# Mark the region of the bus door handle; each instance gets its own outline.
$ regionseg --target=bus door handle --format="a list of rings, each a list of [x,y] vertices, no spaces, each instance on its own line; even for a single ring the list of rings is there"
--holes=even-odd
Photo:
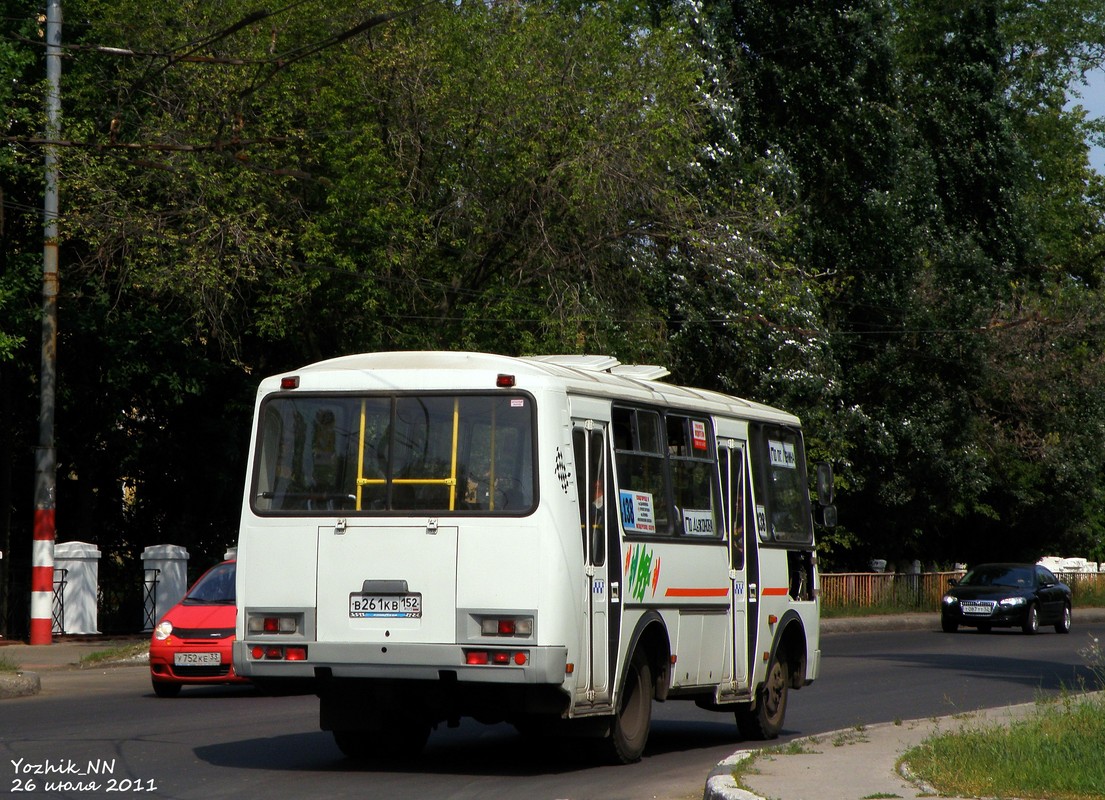
[[[750,583],[748,586],[748,602],[752,603],[757,602],[758,598],[757,591],[758,588],[756,583]]]
[[[620,602],[620,586],[619,582],[610,582],[610,603],[616,603]]]

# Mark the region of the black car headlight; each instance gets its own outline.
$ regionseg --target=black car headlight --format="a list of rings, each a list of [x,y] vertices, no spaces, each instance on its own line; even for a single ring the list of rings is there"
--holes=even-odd
[[[952,606],[958,604],[958,598],[952,595],[948,594],[943,596],[942,600],[943,606]]]
[[[1000,601],[1000,605],[1007,608],[1011,608],[1025,605],[1027,600],[1023,597],[1018,596],[1012,597],[1005,598]]]

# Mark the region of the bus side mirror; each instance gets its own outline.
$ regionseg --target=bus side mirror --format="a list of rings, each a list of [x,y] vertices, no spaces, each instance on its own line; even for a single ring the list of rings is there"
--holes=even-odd
[[[817,491],[819,503],[823,506],[830,506],[834,500],[834,484],[832,466],[826,462],[822,462],[817,465]]]
[[[833,505],[834,495],[834,484],[832,466],[826,462],[822,462],[817,465],[816,475],[818,500],[820,508],[820,523],[823,527],[830,528],[837,526],[837,508]]]

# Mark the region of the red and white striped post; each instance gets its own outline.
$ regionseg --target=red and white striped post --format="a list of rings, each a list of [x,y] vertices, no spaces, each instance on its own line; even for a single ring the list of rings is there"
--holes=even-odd
[[[55,509],[51,508],[35,508],[32,561],[29,644],[34,645],[47,645],[52,643],[53,587],[55,528]]]

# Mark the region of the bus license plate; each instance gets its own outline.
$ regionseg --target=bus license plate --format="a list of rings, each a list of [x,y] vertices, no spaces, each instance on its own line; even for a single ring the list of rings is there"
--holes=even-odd
[[[217,666],[221,664],[221,654],[218,652],[179,652],[174,654],[174,666]]]
[[[349,617],[354,618],[420,618],[422,614],[422,594],[391,595],[351,594],[349,600]]]

